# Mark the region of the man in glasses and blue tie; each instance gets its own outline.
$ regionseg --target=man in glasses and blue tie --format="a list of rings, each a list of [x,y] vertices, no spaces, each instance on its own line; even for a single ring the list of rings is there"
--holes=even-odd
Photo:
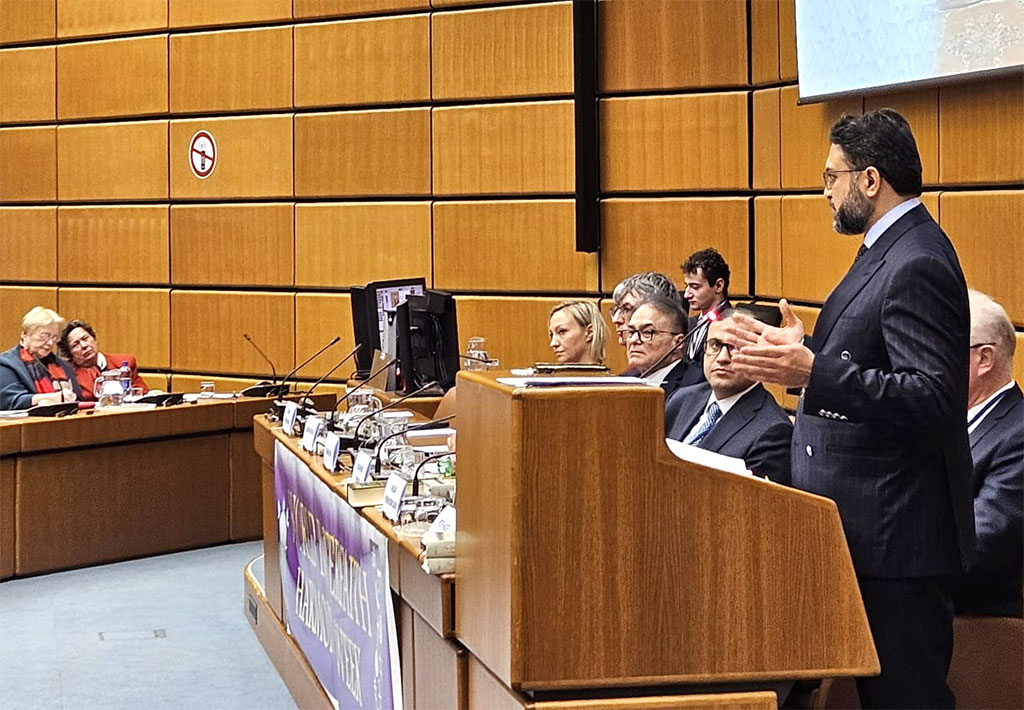
[[[748,377],[735,371],[732,365],[733,347],[721,339],[725,319],[732,315],[728,310],[721,319],[710,323],[702,350],[704,382],[677,390],[666,403],[666,436],[708,450],[741,459],[754,474],[778,483],[788,484],[790,479],[790,448],[792,426],[788,416],[764,387]]]

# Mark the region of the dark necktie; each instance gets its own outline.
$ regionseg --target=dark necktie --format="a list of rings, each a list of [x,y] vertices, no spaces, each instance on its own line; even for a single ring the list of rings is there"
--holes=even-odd
[[[867,246],[862,243],[858,250],[853,263],[855,265],[862,257],[868,250]]]

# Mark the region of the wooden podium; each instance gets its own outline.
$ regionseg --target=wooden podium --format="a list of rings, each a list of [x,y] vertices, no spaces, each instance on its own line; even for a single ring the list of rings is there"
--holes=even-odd
[[[621,697],[634,694],[769,688],[782,680],[878,674],[879,666],[836,506],[832,501],[766,481],[713,470],[681,461],[668,451],[663,438],[663,396],[658,388],[642,387],[513,388],[498,383],[494,374],[459,373],[458,417],[458,524],[456,558],[456,637],[470,651],[470,697],[474,695],[473,661],[478,661],[510,694],[535,701]]]

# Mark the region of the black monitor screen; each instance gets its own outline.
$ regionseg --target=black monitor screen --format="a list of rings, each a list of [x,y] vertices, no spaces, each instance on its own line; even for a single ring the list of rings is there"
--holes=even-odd
[[[429,290],[422,295],[411,295],[397,308],[396,325],[397,346],[399,361],[399,381],[396,389],[406,395],[432,382],[436,382],[439,388],[433,393],[440,394],[453,387],[460,362],[455,301],[451,294]]]
[[[380,350],[392,355],[396,355],[394,342],[388,343],[388,336],[393,330],[394,314],[398,306],[409,294],[423,294],[426,288],[425,278],[412,278],[373,282],[363,286],[356,286],[351,288],[353,324],[354,334],[356,343],[362,346],[356,358],[357,370],[356,377],[363,378],[368,374],[371,367],[374,350]]]

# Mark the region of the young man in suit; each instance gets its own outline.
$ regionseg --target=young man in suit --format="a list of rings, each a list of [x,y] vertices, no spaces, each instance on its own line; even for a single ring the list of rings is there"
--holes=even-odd
[[[687,345],[684,359],[693,366],[683,380],[684,386],[704,381],[704,367],[702,361],[705,341],[710,323],[731,307],[728,294],[730,275],[730,268],[720,253],[712,247],[692,253],[681,266],[684,276],[685,286],[684,297],[694,315],[689,318],[688,329],[691,334]]]
[[[967,422],[973,465],[972,486],[977,538],[977,556],[967,574],[959,580],[955,597],[956,614],[971,615],[1022,616],[1022,570],[1024,566],[1024,396],[1012,376],[1015,339],[1013,327],[1003,308],[988,296],[976,291],[970,291],[971,339]]]
[[[823,305],[811,343],[805,343],[803,325],[783,300],[783,325],[778,329],[739,315],[726,338],[734,346],[733,367],[755,380],[803,388],[791,448],[793,486],[834,499],[839,509],[880,662],[881,676],[857,680],[863,708],[954,708],[954,698],[946,680],[952,650],[953,584],[974,556],[975,536],[970,486],[971,462],[966,429],[969,320],[966,287],[957,256],[947,237],[918,199],[922,189],[921,162],[909,124],[895,110],[882,109],[859,115],[845,115],[830,129],[830,146],[823,175],[825,197],[834,212],[833,226],[839,234],[866,235],[854,263]]]
[[[723,327],[721,320],[710,323],[704,347],[703,366],[706,382],[679,389],[666,401],[666,436],[701,448],[742,459],[754,474],[778,483],[788,484],[790,480],[790,448],[792,425],[787,414],[762,385],[735,371],[732,366],[732,347],[718,337]]]

